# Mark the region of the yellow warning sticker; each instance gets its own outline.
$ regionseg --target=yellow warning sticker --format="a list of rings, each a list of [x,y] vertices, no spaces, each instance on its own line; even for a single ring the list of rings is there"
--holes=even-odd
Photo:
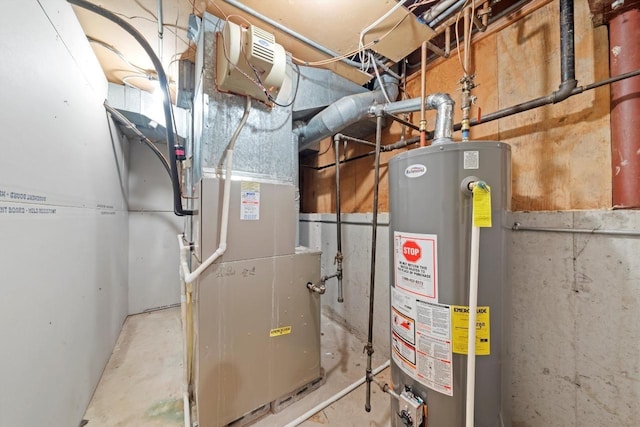
[[[469,315],[469,307],[465,306],[451,306],[453,353],[464,354],[468,354],[468,337]],[[490,355],[490,309],[487,305],[483,307],[477,307],[476,328],[476,355]]]
[[[478,227],[492,227],[491,216],[491,198],[490,187],[485,183],[482,182],[474,186],[473,191],[473,226]]]
[[[290,334],[292,330],[292,326],[287,326],[283,327],[277,328],[270,330],[270,337],[275,337]]]

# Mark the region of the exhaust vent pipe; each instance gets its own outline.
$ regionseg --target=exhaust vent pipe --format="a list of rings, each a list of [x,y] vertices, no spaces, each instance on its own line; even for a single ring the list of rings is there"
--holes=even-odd
[[[379,104],[384,104],[386,101],[382,88],[377,84],[378,87],[372,91],[343,97],[313,117],[306,125],[295,127],[293,131],[299,136],[299,150],[301,151],[307,148],[313,144],[325,138],[338,133],[350,125],[358,122],[369,116],[372,105]],[[399,92],[397,79],[388,75],[383,75],[381,79],[385,89],[390,99],[395,100]]]

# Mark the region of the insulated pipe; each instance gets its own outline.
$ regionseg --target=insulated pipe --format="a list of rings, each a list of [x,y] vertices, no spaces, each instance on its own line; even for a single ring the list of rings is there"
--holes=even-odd
[[[283,427],[295,427],[301,424],[315,414],[319,412],[350,393],[359,387],[366,381],[366,377],[362,377],[347,387],[316,406],[290,422]],[[390,366],[390,362],[388,359],[385,363],[373,370],[372,374],[376,375]]]
[[[640,208],[640,76],[611,85],[611,136],[612,178],[612,203],[614,208]],[[610,53],[610,75],[616,75],[640,68],[640,50],[637,45],[640,38],[640,9],[631,9],[616,16],[609,21]]]
[[[336,135],[334,138],[334,143],[335,159],[337,167],[335,172],[336,184],[336,225],[337,247],[337,252],[335,258],[337,266],[338,296],[338,302],[342,304],[344,300],[343,295],[343,285],[342,281],[343,275],[342,265],[343,259],[342,250],[341,227],[341,208],[340,183],[339,147],[340,135]]]
[[[227,147],[225,161],[226,165],[224,189],[223,190],[223,198],[222,213],[220,229],[220,239],[219,246],[214,253],[191,273],[186,262],[186,256],[187,252],[180,237],[179,241],[181,252],[181,265],[183,269],[184,279],[187,284],[193,283],[204,271],[226,252],[228,227],[229,211],[232,175],[232,166],[233,150],[236,141],[248,118],[251,107],[251,98],[247,95],[244,114]]]
[[[100,15],[118,25],[131,35],[141,46],[145,51],[151,60],[156,71],[160,87],[164,97],[163,107],[169,154],[169,160],[171,168],[174,209],[174,213],[179,216],[188,215],[193,215],[193,211],[184,209],[182,205],[180,182],[178,174],[177,162],[175,150],[175,139],[172,116],[170,96],[168,88],[168,81],[161,62],[149,44],[142,35],[131,25],[113,13],[109,11],[84,0],[66,0],[71,4],[78,6]]]
[[[315,143],[331,135],[338,133],[350,125],[363,119],[369,115],[369,111],[372,105],[377,104],[384,104],[386,100],[381,88],[373,91],[352,95],[346,96],[333,103],[315,116],[306,125],[293,129],[299,136],[299,150],[302,150]],[[398,95],[398,80],[388,75],[382,75],[381,79],[386,88],[387,93],[390,99],[395,100]]]
[[[370,275],[369,298],[368,341],[365,347],[367,354],[366,383],[366,392],[365,411],[370,413],[371,407],[370,399],[371,395],[372,367],[372,356],[374,352],[373,343],[373,322],[374,306],[376,250],[377,234],[378,200],[379,192],[379,178],[382,124],[382,114],[377,114],[376,119],[376,145],[374,167],[374,177],[372,227],[372,232],[371,239],[372,243],[371,254]]]

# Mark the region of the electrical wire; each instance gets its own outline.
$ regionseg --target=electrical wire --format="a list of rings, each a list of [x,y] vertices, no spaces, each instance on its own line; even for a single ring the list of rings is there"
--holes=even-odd
[[[371,52],[369,52],[369,59],[372,64],[373,62],[373,66],[375,74],[381,90],[387,102],[388,103],[392,102],[391,101],[386,91],[385,86],[383,83],[376,63]]]
[[[143,74],[150,75],[148,70],[135,64],[128,60],[122,52],[113,46],[101,40],[94,38],[90,36],[87,36],[87,40],[91,43],[96,44],[110,51],[115,54],[127,64],[132,67],[139,71]]]
[[[303,65],[310,66],[317,66],[328,65],[332,63],[340,61],[344,59],[352,57],[359,54],[361,48],[357,48],[347,53],[334,57],[318,61],[313,61],[311,62],[303,60],[292,55],[293,60]],[[378,38],[369,42],[364,45],[365,50],[370,48],[377,44],[385,38],[401,25],[408,16],[414,16],[410,12],[405,15],[388,31],[384,34]]]
[[[266,89],[264,91],[267,96],[271,102],[272,102],[276,105],[282,107],[288,107],[292,105],[296,99],[299,87],[300,77],[300,69],[298,65],[296,64],[292,64],[292,69],[295,65],[297,74],[295,90],[294,91],[290,101],[284,104],[281,104],[277,102],[276,101],[270,94]]]

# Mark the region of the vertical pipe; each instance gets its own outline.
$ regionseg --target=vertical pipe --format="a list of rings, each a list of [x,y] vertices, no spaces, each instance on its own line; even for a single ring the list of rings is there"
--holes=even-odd
[[[611,84],[611,126],[612,184],[613,208],[640,208],[640,75]],[[632,9],[617,15],[609,21],[610,49],[610,75],[615,76],[640,68],[640,50],[637,45],[640,38],[640,10]]]
[[[420,130],[420,147],[426,147],[426,123],[425,110],[426,88],[426,74],[427,52],[427,39],[422,43],[421,52],[421,95],[420,118],[420,122],[419,126]]]
[[[162,0],[158,0],[157,3],[158,17],[157,15],[158,23],[158,55],[161,61],[162,60],[163,54],[163,11]]]
[[[372,222],[372,240],[370,272],[369,303],[368,334],[368,341],[365,347],[367,354],[366,383],[366,397],[365,408],[366,412],[370,412],[371,408],[370,398],[371,394],[372,368],[372,356],[374,352],[373,345],[373,324],[375,281],[376,250],[377,234],[378,201],[379,187],[379,171],[382,123],[383,115],[379,112],[376,116],[376,145],[375,154],[374,177],[373,209]]]
[[[561,31],[560,38],[561,36],[561,79],[564,81],[575,79],[575,58],[574,35],[574,4],[573,0],[562,0],[560,6],[560,21],[561,29],[566,29],[566,31]]]
[[[473,427],[475,418],[475,381],[476,353],[475,355],[477,309],[478,287],[479,248],[480,228],[474,225],[472,228],[471,245],[470,268],[469,305],[468,339],[467,356],[466,393],[466,408],[465,413],[466,427]]]
[[[340,184],[340,172],[339,151],[340,135],[334,135],[334,142],[335,162],[336,166],[335,172],[336,184],[336,222],[337,252],[335,258],[337,265],[338,296],[338,302],[342,304],[344,300],[343,295],[342,272],[342,259],[343,261],[342,252],[341,227],[341,207]]]
[[[464,50],[464,56],[463,65],[465,78],[469,75],[468,71],[469,69],[470,55],[470,51],[469,53],[471,43],[469,39],[471,36],[470,29],[471,11],[471,7],[464,8],[464,20],[463,24],[464,28],[463,30]]]

